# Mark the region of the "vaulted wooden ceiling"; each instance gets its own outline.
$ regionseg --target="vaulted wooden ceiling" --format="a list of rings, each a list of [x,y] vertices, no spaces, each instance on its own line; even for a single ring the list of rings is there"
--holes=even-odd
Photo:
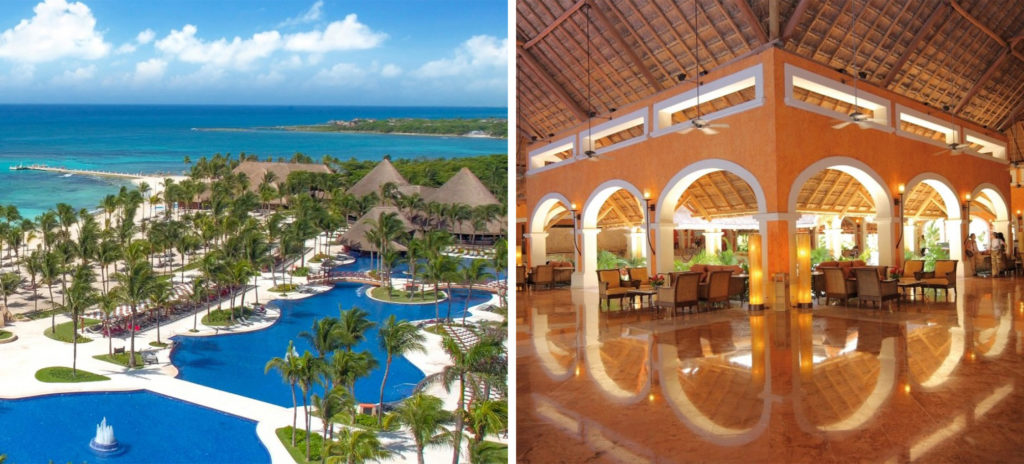
[[[586,121],[591,112],[601,115],[678,84],[677,74],[697,75],[696,70],[709,70],[774,44],[786,50],[834,68],[864,71],[872,84],[936,107],[950,104],[958,117],[1001,131],[1024,114],[1024,1],[1014,0],[516,0],[518,129],[522,139],[540,138]]]

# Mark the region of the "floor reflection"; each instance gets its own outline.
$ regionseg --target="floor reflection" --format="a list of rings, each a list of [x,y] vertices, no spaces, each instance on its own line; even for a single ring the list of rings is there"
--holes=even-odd
[[[680,462],[930,461],[1022,461],[1024,394],[1014,388],[1024,374],[1024,297],[1015,278],[962,280],[956,302],[930,301],[905,303],[896,311],[830,306],[807,311],[749,313],[734,303],[731,309],[671,318],[648,312],[601,312],[596,292],[557,290],[518,293],[517,311],[518,462]]]

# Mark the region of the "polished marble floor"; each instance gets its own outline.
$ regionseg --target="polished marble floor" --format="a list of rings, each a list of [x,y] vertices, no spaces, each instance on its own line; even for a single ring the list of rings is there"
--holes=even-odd
[[[972,278],[959,281],[956,302],[934,301],[931,294],[922,301],[903,303],[898,310],[816,305],[812,311],[772,311],[749,313],[734,301],[729,309],[670,317],[649,312],[599,312],[597,292],[561,289],[517,293],[517,463],[766,462],[1024,462],[1024,278],[994,278]]]

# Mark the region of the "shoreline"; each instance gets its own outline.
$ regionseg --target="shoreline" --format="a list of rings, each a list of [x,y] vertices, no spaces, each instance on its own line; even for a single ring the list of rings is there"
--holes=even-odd
[[[508,140],[508,138],[489,135],[444,134],[393,132],[367,131],[357,130],[316,130],[300,129],[296,127],[321,127],[313,124],[312,126],[273,126],[245,128],[190,128],[194,131],[205,132],[287,132],[310,133],[337,134],[365,134],[430,137],[451,137],[473,139]],[[330,127],[323,124],[322,127]]]

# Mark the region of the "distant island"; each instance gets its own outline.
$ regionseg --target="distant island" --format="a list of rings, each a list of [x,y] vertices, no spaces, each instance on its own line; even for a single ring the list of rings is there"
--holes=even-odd
[[[472,119],[458,118],[446,119],[400,118],[379,119],[357,118],[350,120],[332,120],[324,124],[264,127],[248,129],[242,128],[192,128],[197,131],[238,131],[261,130],[276,130],[306,132],[355,132],[412,135],[426,135],[476,137],[507,138],[508,122],[506,118],[478,118]]]

